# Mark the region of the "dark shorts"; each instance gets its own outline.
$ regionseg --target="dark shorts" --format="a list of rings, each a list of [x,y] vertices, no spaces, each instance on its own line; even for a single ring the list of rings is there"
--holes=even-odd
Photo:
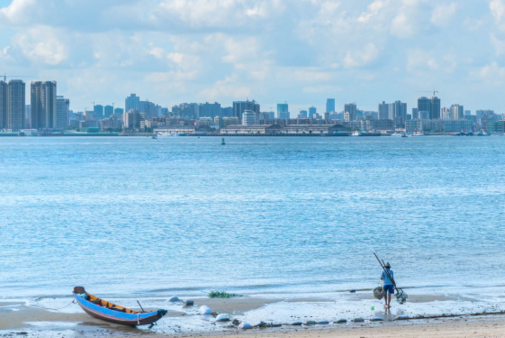
[[[394,294],[394,289],[393,285],[384,285],[383,288],[384,288],[384,292],[387,293],[389,292],[390,294]]]

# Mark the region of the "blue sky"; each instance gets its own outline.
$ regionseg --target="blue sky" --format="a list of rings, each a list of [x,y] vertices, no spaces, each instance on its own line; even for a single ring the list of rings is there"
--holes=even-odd
[[[289,102],[292,115],[312,104],[323,111],[326,97],[335,97],[338,110],[347,102],[356,102],[361,109],[376,110],[378,102],[407,101],[410,111],[419,96],[428,95],[435,89],[439,91],[443,107],[459,102],[467,109],[493,109],[499,113],[505,113],[505,0],[360,0],[348,1],[300,0],[81,0],[0,0],[0,72],[15,75],[26,75],[25,80],[57,80],[59,93],[69,97],[74,110],[90,108],[93,102],[123,106],[125,97],[132,93],[168,107],[183,102],[219,102],[226,107],[234,100],[256,99],[262,106],[262,110],[274,109],[276,103]]]

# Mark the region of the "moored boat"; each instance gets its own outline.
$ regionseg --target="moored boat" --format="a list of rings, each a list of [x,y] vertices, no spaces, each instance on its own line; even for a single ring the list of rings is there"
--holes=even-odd
[[[147,325],[152,324],[162,318],[168,312],[162,309],[150,312],[140,312],[117,305],[92,295],[85,291],[84,287],[78,286],[74,288],[73,294],[77,302],[85,312],[94,317],[103,320],[119,324],[134,326]]]

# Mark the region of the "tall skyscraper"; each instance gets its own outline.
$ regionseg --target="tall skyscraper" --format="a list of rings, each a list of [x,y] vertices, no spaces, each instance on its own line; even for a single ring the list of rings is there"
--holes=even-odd
[[[441,105],[441,100],[437,97],[435,96],[431,98],[431,102],[430,117],[432,119],[440,119]]]
[[[347,118],[344,117],[347,123],[348,122],[356,120],[357,114],[357,106],[355,103],[351,103],[349,104],[345,104],[344,107],[344,116],[348,115],[347,116]]]
[[[199,116],[202,117],[209,117],[214,118],[217,116],[221,117],[222,115],[222,111],[221,104],[216,102],[214,103],[210,103],[206,102],[206,103],[199,104]]]
[[[389,119],[389,104],[385,103],[385,101],[384,101],[378,105],[378,119],[381,120],[385,120]]]
[[[286,103],[282,104],[277,104],[277,118],[280,119],[289,119],[290,117],[288,105],[289,104]]]
[[[389,118],[392,119],[398,119],[404,122],[406,118],[407,112],[407,104],[400,101],[395,101],[395,102],[389,105]]]
[[[38,81],[31,83],[31,127],[35,129],[52,128],[56,128],[57,101],[56,103],[57,84],[56,81]]]
[[[418,108],[412,108],[412,115],[411,117],[414,121],[414,119],[418,119],[419,115],[418,114]]]
[[[55,124],[55,128],[60,129],[65,129],[68,127],[69,123],[69,99],[65,98],[62,96],[57,96],[56,120]]]
[[[106,105],[105,107],[104,105],[104,117],[106,117],[106,118],[111,116],[112,114],[113,116],[114,107],[110,105]]]
[[[7,92],[7,128],[14,130],[17,130],[25,128],[25,83],[21,80],[11,80],[8,85]]]
[[[104,115],[104,109],[103,105],[97,104],[98,105],[94,105],[94,114],[95,114],[97,119],[103,119]]]
[[[422,97],[418,99],[418,106],[417,104],[419,118],[421,118],[426,115],[431,119],[431,100],[426,97]]]
[[[131,94],[130,96],[125,99],[125,112],[127,112],[133,109],[138,110],[140,109],[140,98],[135,94]]]
[[[450,115],[451,119],[456,120],[463,119],[464,117],[464,106],[457,104],[455,104],[451,106],[450,111]]]
[[[233,116],[237,117],[239,120],[239,122],[241,122],[243,113],[245,110],[249,110],[255,112],[259,120],[260,109],[260,105],[253,100],[254,101],[250,101],[246,100],[248,101],[234,101],[233,104]]]
[[[0,81],[0,129],[5,128],[6,128],[7,124],[7,97],[8,85],[5,81]]]
[[[326,102],[326,112],[329,113],[335,112],[335,99],[333,98],[328,98]]]
[[[310,108],[309,106],[308,115],[309,113],[309,118],[315,118],[316,114],[317,114],[317,110],[316,107],[312,106]]]

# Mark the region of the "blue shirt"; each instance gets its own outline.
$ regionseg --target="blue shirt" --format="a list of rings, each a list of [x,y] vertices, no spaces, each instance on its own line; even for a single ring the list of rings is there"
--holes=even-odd
[[[387,272],[383,271],[381,277],[384,281],[384,285],[393,285],[392,281],[390,279],[386,273]],[[394,279],[394,274],[392,270],[391,269],[387,269],[387,271],[392,278]]]

